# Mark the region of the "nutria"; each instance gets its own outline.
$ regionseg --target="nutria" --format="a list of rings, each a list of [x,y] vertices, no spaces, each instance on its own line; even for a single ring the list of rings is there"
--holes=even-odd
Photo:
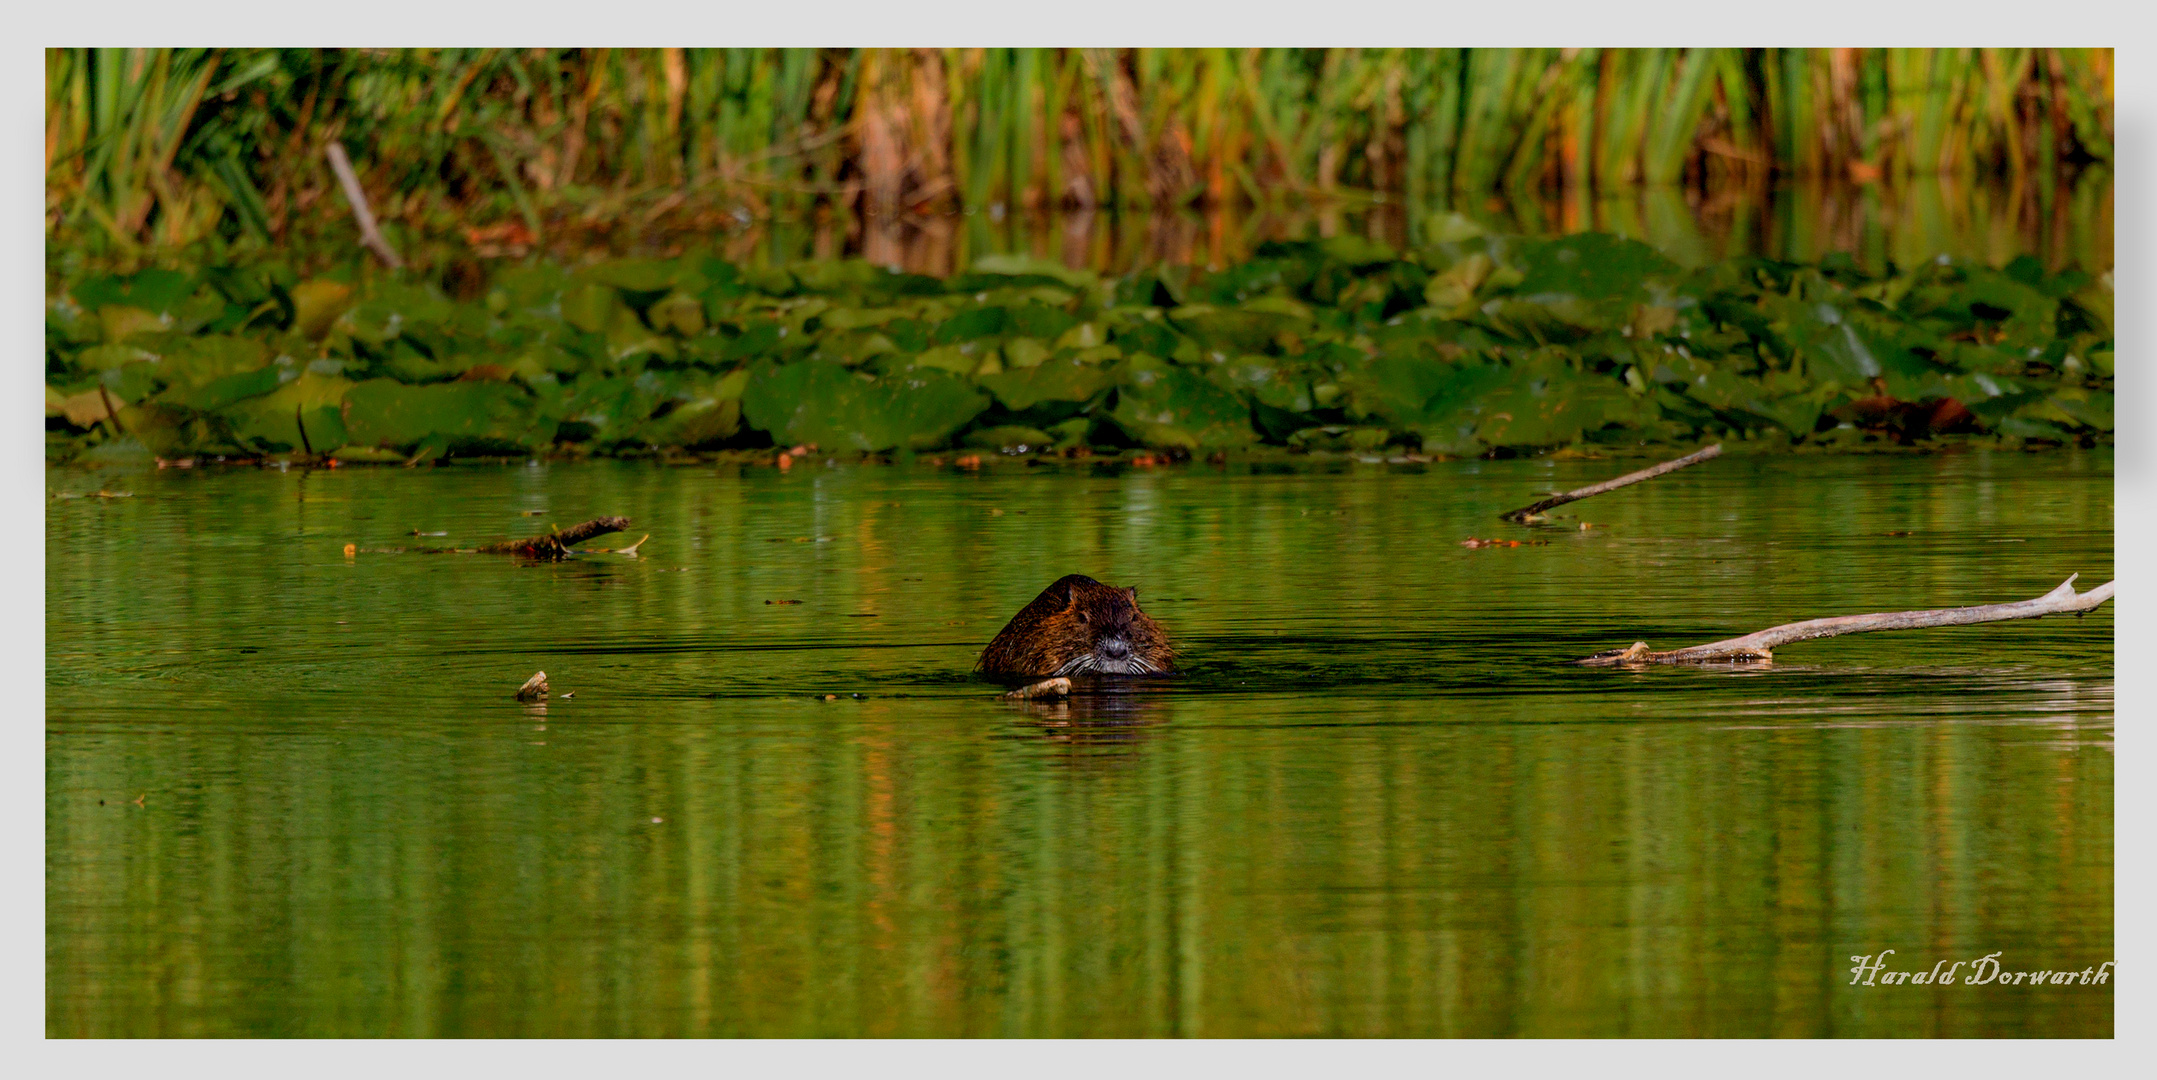
[[[1175,656],[1163,628],[1138,608],[1136,588],[1114,588],[1082,575],[1069,575],[1056,581],[1014,616],[982,654],[976,670],[991,677],[1027,678],[1088,674],[1152,674],[1169,672]]]

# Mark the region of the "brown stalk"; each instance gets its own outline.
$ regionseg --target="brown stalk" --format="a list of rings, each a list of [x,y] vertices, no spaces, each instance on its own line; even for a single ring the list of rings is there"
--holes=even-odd
[[[561,167],[557,175],[557,183],[561,185],[574,184],[576,170],[586,139],[586,126],[590,110],[599,93],[601,71],[609,50],[597,49],[591,53],[584,72],[584,85],[571,104],[569,126],[564,142]]]
[[[2030,600],[1945,609],[1922,610],[1823,618],[1775,626],[1749,635],[1676,650],[1652,651],[1644,641],[1625,649],[1602,653],[1574,662],[1586,666],[1641,665],[1651,663],[1693,663],[1726,660],[1770,661],[1774,648],[1800,641],[1872,631],[1966,625],[2090,611],[2114,596],[2115,581],[2077,595],[2072,586],[2078,575],[2074,575],[2045,595]]]
[[[914,49],[911,77],[913,131],[917,159],[914,163],[914,187],[905,198],[906,206],[929,204],[928,209],[939,210],[946,193],[956,193],[958,187],[952,174],[948,149],[952,142],[952,120],[946,74],[941,53],[933,49]]]
[[[862,61],[859,116],[860,167],[865,183],[867,209],[872,215],[885,216],[896,213],[904,185],[905,159],[894,113],[899,109],[886,100],[884,84],[888,67],[886,50],[871,50]]]
[[[98,387],[100,398],[107,411],[107,417],[111,422],[117,434],[125,438],[127,433],[117,415],[116,410],[105,386],[101,382]]]

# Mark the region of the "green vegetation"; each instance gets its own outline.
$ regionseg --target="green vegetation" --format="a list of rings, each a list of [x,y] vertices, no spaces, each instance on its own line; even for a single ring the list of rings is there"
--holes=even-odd
[[[346,143],[393,238],[431,264],[426,244],[554,245],[644,221],[704,232],[739,221],[859,210],[883,217],[1028,208],[1229,206],[1344,198],[1473,211],[1495,192],[1583,223],[1596,197],[1638,183],[1714,193],[1790,176],[1898,183],[1915,176],[2002,178],[2047,215],[2063,175],[2112,161],[2111,49],[1495,49],[335,50],[65,49],[46,52],[47,240],[125,260],[195,243],[272,245],[319,234],[349,242],[350,232],[322,154],[330,139]]]
[[[1212,274],[1171,265],[1113,278],[1021,256],[989,257],[952,279],[898,273],[856,260],[748,270],[710,255],[608,261],[573,269],[535,262],[457,284],[465,301],[407,275],[301,278],[280,264],[84,277],[51,297],[47,310],[48,439],[57,458],[126,438],[161,456],[332,453],[352,461],[546,452],[605,453],[813,444],[828,453],[891,453],[969,446],[1067,452],[1141,446],[1202,455],[1255,446],[1469,455],[1733,437],[1829,447],[1882,438],[1904,443],[1964,433],[2054,443],[2107,440],[2113,428],[2111,282],[2021,258],[1999,270],[1944,258],[1875,275],[1838,256],[1813,267],[1742,258],[1688,271],[1645,245],[1591,232],[1552,240],[1488,234],[1456,217],[1448,241],[1406,254],[1354,237],[1263,246],[1255,259]]]

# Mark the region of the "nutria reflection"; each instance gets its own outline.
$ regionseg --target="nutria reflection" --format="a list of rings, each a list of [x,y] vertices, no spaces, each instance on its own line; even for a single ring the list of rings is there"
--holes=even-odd
[[[1036,700],[1008,700],[1007,707],[1028,733],[1073,754],[1062,759],[1067,765],[1093,761],[1102,765],[1135,752],[1172,718],[1172,695],[1160,692],[1163,688],[1128,679],[1079,677],[1070,696]]]

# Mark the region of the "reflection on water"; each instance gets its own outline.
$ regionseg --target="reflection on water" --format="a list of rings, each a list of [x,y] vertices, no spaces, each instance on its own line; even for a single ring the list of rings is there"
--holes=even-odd
[[[1494,198],[1482,205],[1454,207],[1359,203],[1151,215],[1086,211],[1045,215],[976,213],[856,217],[833,215],[810,221],[753,222],[722,242],[725,257],[745,264],[856,257],[918,273],[948,276],[985,254],[1021,252],[1083,268],[1119,273],[1162,262],[1220,267],[1246,260],[1262,241],[1352,234],[1406,249],[1445,239],[1455,210],[1494,231],[1540,235],[1598,230],[1649,242],[1688,266],[1746,254],[1808,263],[1839,251],[1878,271],[1886,262],[1908,267],[1944,254],[1997,266],[2026,253],[2055,268],[2076,266],[2097,273],[2113,267],[2112,181],[2108,172],[2092,169],[2044,184],[1973,184],[1950,177],[1917,179],[1891,186],[1806,183],[1769,188],[1732,187],[1709,194],[1673,187],[1575,193],[1557,201]]]
[[[636,463],[394,470],[48,473],[53,492],[132,491],[132,499],[54,499],[47,507],[47,1031],[54,1035],[2109,1035],[2111,987],[1848,986],[1850,957],[1890,950],[1910,969],[2002,951],[2011,968],[2078,969],[2112,959],[2112,614],[1813,642],[1749,671],[1580,669],[1564,661],[1632,641],[1690,644],[1800,617],[2036,596],[2074,570],[2089,584],[2112,576],[2110,452],[1830,459],[1726,459],[1569,508],[1603,527],[1518,549],[1459,548],[1533,493],[1606,477],[1613,463],[1535,460],[1249,472],[1205,466],[1121,475],[993,462],[977,475],[907,467],[669,468]],[[1137,584],[1191,661],[1181,677],[1088,687],[1065,701],[1013,703],[967,675],[977,650],[1042,584],[1070,571]],[[651,537],[642,554],[540,566],[481,556],[341,555],[424,528],[463,541],[602,513],[628,513]],[[509,695],[541,668],[556,692],[542,708]]]

